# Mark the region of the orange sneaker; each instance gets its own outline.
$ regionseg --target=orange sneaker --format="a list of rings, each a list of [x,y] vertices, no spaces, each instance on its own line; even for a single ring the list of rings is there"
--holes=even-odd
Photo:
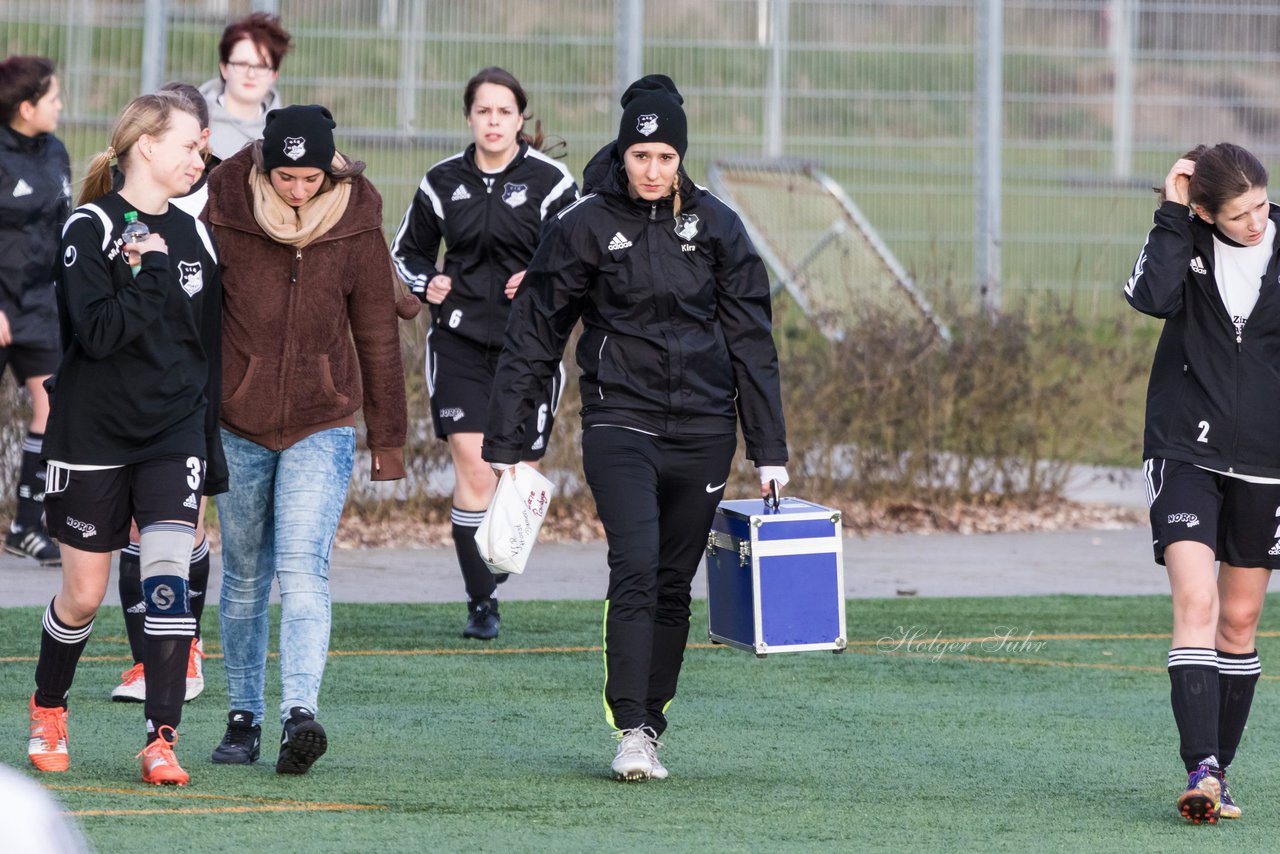
[[[205,688],[202,660],[205,656],[201,639],[193,638],[190,649],[186,678],[184,701],[189,702],[199,696]]]
[[[57,772],[66,771],[69,766],[68,741],[66,723],[68,711],[64,708],[48,708],[37,706],[33,694],[29,702],[30,724],[29,757],[33,765],[39,770],[49,772]]]
[[[135,664],[121,674],[121,683],[112,691],[111,700],[117,702],[145,702],[145,678],[144,665],[140,662]]]
[[[179,766],[173,748],[178,738],[176,731],[170,726],[160,726],[158,737],[145,747],[135,758],[142,758],[142,782],[158,785],[186,785],[190,778],[188,773]]]

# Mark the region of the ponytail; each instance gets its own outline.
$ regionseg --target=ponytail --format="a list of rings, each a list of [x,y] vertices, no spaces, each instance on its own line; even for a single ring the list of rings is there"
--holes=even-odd
[[[113,189],[113,178],[111,164],[114,157],[114,149],[109,148],[94,155],[90,162],[84,179],[82,183],[81,191],[77,206],[87,204],[108,193]]]
[[[132,149],[143,134],[158,138],[168,131],[175,111],[185,112],[199,120],[197,109],[184,94],[171,91],[161,91],[137,97],[127,105],[114,125],[107,149],[95,155],[91,161],[82,188],[78,205],[89,203],[113,190],[112,160],[116,160],[120,171],[127,174],[131,164]]]

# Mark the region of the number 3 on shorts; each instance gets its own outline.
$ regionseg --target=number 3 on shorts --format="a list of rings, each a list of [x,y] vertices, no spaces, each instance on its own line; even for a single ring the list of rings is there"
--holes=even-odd
[[[202,459],[193,456],[187,458],[186,465],[190,470],[190,474],[187,478],[187,483],[190,489],[194,491],[200,489],[202,468]]]

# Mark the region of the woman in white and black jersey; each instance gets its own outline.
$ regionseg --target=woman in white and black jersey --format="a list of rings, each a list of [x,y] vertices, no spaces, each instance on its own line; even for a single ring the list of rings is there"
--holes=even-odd
[[[140,529],[140,561],[145,604],[146,745],[140,754],[144,783],[185,785],[189,778],[172,752],[181,715],[188,655],[196,623],[189,606],[188,570],[200,497],[227,489],[226,465],[217,428],[220,396],[221,286],[214,245],[203,225],[168,201],[187,193],[203,172],[201,124],[186,97],[161,91],[132,100],[116,123],[107,149],[92,160],[80,200],[63,231],[58,302],[64,352],[51,389],[51,412],[43,451],[47,460],[46,513],[50,533],[59,540],[63,562],[62,587],[45,612],[35,691],[30,702],[29,758],[40,771],[67,771],[67,695],[109,580],[111,552],[128,544],[131,518]],[[111,161],[125,177],[120,191],[112,191]],[[133,230],[135,221],[150,230],[144,237]]]
[[[431,310],[425,369],[436,436],[449,442],[455,477],[451,529],[468,599],[468,619],[462,637],[485,640],[498,636],[500,626],[495,586],[507,576],[491,574],[477,552],[474,535],[496,488],[492,472],[481,457],[482,433],[507,319],[546,222],[578,198],[578,187],[567,167],[542,151],[544,140],[540,125],[527,134],[527,96],[517,79],[503,68],[489,67],[474,75],[463,90],[463,107],[474,143],[429,168],[399,227],[391,250],[400,276]],[[544,456],[565,380],[562,365],[541,393],[525,427],[521,459],[533,463]],[[442,241],[448,249],[440,265]]]
[[[131,529],[129,544],[119,552],[117,579],[120,601],[133,663],[121,673],[121,682],[112,690],[111,699],[117,702],[143,702],[145,697],[145,609],[140,568],[139,534],[135,524]],[[202,496],[194,543],[189,566],[189,584],[191,609],[196,621],[196,633],[192,641],[187,664],[185,698],[188,702],[199,696],[204,690],[203,662],[204,651],[200,626],[210,568],[210,551],[203,524],[206,501]],[[190,84],[170,81],[158,90],[174,92],[187,98],[197,116],[201,129],[201,151],[206,167],[188,193],[170,199],[170,204],[197,218],[202,213],[208,199],[207,181],[209,170],[219,161],[211,156],[208,145],[210,135],[208,106],[198,90]],[[113,171],[113,188],[119,190],[123,185],[124,175],[117,169]]]
[[[1266,170],[1254,155],[1236,144],[1197,147],[1175,163],[1167,175],[1153,226],[1125,289],[1130,305],[1165,322],[1153,363],[1147,399],[1143,453],[1156,561],[1167,568],[1173,599],[1173,630],[1168,662],[1172,705],[1189,782],[1176,803],[1179,813],[1194,823],[1241,816],[1226,784],[1226,771],[1237,753],[1261,669],[1254,641],[1272,568],[1280,568],[1280,407],[1280,293],[1277,233],[1280,211],[1268,201]]]

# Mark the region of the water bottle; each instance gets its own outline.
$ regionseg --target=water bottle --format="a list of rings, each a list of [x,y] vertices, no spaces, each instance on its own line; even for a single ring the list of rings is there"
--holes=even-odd
[[[129,211],[124,214],[126,225],[122,232],[124,243],[134,243],[146,239],[150,234],[148,227],[138,220],[138,215],[136,211]],[[132,272],[135,278],[141,267],[141,258],[139,254],[129,252],[126,259],[129,263]]]

